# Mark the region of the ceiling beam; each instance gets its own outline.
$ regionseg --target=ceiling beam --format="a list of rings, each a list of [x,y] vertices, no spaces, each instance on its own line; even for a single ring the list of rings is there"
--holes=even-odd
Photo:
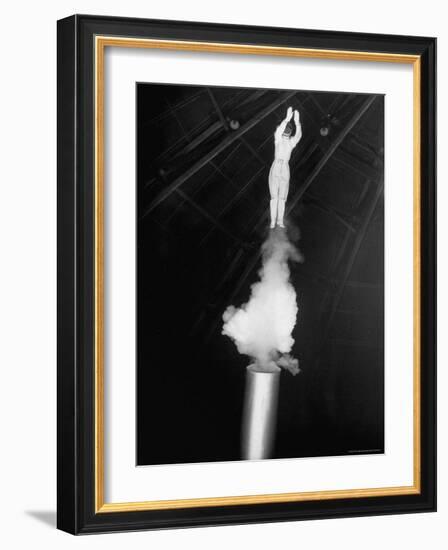
[[[336,290],[334,294],[330,308],[325,314],[326,322],[325,328],[323,331],[323,342],[327,338],[335,315],[344,291],[346,285],[360,249],[365,237],[374,213],[379,201],[383,194],[384,182],[381,180],[370,203],[354,241],[353,246],[348,259],[345,264],[344,269]]]
[[[333,207],[327,204],[319,197],[313,194],[309,191],[307,191],[306,196],[308,202],[320,210],[326,213],[331,215],[338,221],[347,228],[350,232],[355,233],[356,231],[354,224],[348,220],[346,216]]]
[[[295,194],[292,199],[293,200],[288,201],[288,206],[285,212],[289,215],[300,200],[306,191],[327,163],[350,132],[365,113],[371,106],[377,97],[375,96],[368,96],[363,102],[344,127],[332,142],[320,160],[311,173],[306,179],[304,183]]]
[[[377,178],[381,175],[381,171],[376,167],[365,162],[359,159],[352,154],[346,151],[339,149],[334,156],[334,160],[346,168],[364,177],[371,178]]]
[[[296,91],[288,92],[283,94],[242,126],[237,130],[224,138],[221,143],[216,146],[188,169],[181,175],[179,176],[157,195],[145,210],[140,219],[143,219],[174,192],[178,188],[236,140],[242,136],[255,126],[262,120],[295,95]]]
[[[210,181],[217,172],[218,171],[214,170],[201,181],[196,189],[191,193],[190,197],[194,198]],[[177,206],[173,208],[171,212],[166,219],[168,223],[177,213],[181,208],[184,202],[182,199]],[[221,165],[229,159],[237,150],[242,145],[236,141],[236,146],[232,149],[228,150],[225,159],[221,163]]]
[[[196,202],[180,189],[176,189],[175,191],[182,199],[193,207],[199,214],[210,222],[218,229],[229,237],[237,242],[243,246],[244,244],[242,240],[231,232]]]
[[[223,127],[228,131],[228,124],[219,105],[218,104],[216,99],[212,91],[208,86],[207,88],[207,92],[212,102],[212,104],[218,116]]]
[[[354,127],[367,110],[371,107],[377,96],[368,96],[351,117],[345,126],[330,145],[312,171],[305,180],[302,185],[289,202],[285,214],[289,215],[307,190],[328,162],[329,160],[348,134]],[[234,299],[257,264],[261,255],[261,251],[257,250],[247,263],[245,269],[235,287],[234,291],[230,298],[230,302]],[[254,230],[258,230],[269,216],[268,207],[261,216]]]
[[[222,122],[218,121],[213,123],[195,138],[191,140],[188,144],[172,157],[171,160],[176,159],[189,153],[195,149],[196,147],[209,138],[215,133],[223,128]],[[184,138],[188,139],[187,134]]]
[[[176,111],[182,108],[187,106],[191,103],[195,101],[199,97],[204,94],[204,89],[200,88],[197,92],[194,93],[188,97],[181,100],[173,105],[170,105],[170,110],[166,111],[160,112],[152,118],[142,123],[143,127],[151,125],[155,125],[171,115],[171,111]]]
[[[232,206],[237,203],[240,199],[246,192],[249,188],[261,175],[266,168],[265,166],[261,166],[253,175],[239,190],[232,198],[220,211],[216,216],[217,221],[218,220],[227,213]],[[205,243],[213,232],[213,226],[207,233],[198,245],[201,246]]]

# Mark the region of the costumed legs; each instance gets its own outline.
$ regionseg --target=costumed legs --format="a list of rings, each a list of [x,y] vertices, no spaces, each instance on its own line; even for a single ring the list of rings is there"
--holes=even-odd
[[[270,205],[270,227],[273,228],[275,227],[277,219],[278,205],[279,182],[279,178],[275,174],[275,168],[273,164],[269,176]]]
[[[270,218],[271,220],[270,227],[274,228],[276,224],[284,228],[284,221],[285,205],[289,189],[289,170],[284,170],[283,163],[278,163],[274,162],[269,175],[270,205]]]
[[[270,203],[270,215],[271,219],[270,228],[274,228],[276,224],[278,207],[278,198],[271,198]]]
[[[286,200],[288,195],[289,187],[289,181],[286,179],[281,179],[279,187],[279,194],[277,212],[277,223],[280,227],[284,228],[284,217]]]

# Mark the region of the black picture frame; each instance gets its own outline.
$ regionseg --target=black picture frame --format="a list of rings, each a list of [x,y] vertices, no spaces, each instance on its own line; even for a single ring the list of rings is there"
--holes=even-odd
[[[436,511],[436,171],[436,42],[435,38],[200,23],[78,15],[58,21],[58,87],[57,91],[58,139],[58,384],[57,416],[58,420],[57,527],[72,534],[315,519]],[[326,499],[165,509],[97,510],[97,500],[95,413],[97,395],[95,388],[95,81],[94,41],[98,35],[203,42],[355,52],[367,52],[418,56],[420,60],[420,146],[420,232],[421,242],[420,381],[420,491],[415,494]]]

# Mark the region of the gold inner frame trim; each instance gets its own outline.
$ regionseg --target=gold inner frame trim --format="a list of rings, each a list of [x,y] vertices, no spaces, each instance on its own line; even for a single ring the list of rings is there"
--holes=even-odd
[[[95,235],[95,273],[94,277],[95,285],[95,354],[94,358],[95,400],[94,408],[95,422],[94,430],[95,444],[94,476],[95,480],[95,513],[121,512],[269,503],[294,502],[419,494],[421,490],[421,388],[420,384],[421,366],[420,362],[421,274],[421,182],[420,174],[421,160],[420,126],[421,122],[421,56],[399,54],[266,46],[204,42],[96,36],[94,44],[95,74]],[[413,64],[413,302],[413,466],[413,485],[407,486],[266,494],[133,502],[106,503],[104,499],[104,278],[104,56],[106,47],[142,48],[213,53],[229,53],[249,55],[281,56],[320,59],[400,63]]]

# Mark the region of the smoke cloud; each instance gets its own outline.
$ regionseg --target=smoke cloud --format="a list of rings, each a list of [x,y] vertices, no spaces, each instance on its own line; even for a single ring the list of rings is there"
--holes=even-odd
[[[259,280],[252,285],[249,301],[240,307],[229,306],[223,314],[224,323],[222,333],[234,340],[239,353],[247,355],[253,358],[259,369],[269,372],[274,371],[279,367],[289,370],[295,376],[299,371],[298,361],[289,354],[295,341],[291,335],[296,322],[298,309],[295,289],[290,282],[289,260],[300,262],[304,259],[288,238],[285,230],[277,228],[271,231],[262,246],[262,266],[259,272]]]

